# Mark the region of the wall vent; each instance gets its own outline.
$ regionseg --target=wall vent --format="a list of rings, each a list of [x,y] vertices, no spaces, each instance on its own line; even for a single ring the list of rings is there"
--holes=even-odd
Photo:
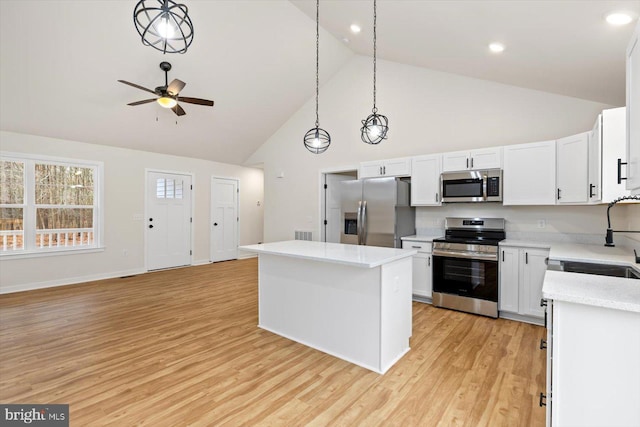
[[[312,232],[310,231],[295,231],[295,240],[304,240],[311,241],[312,239]]]

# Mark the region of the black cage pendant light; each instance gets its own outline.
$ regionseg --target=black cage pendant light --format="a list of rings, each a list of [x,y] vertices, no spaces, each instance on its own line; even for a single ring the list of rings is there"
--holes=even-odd
[[[315,127],[306,132],[304,139],[304,145],[309,151],[315,154],[320,154],[327,150],[331,142],[331,138],[328,132],[319,127],[318,101],[319,95],[319,0],[316,0],[316,103],[315,107],[316,115]]]
[[[140,0],[135,7],[133,17],[136,28],[141,37],[142,43],[165,53],[185,53],[193,40],[193,25],[189,16],[187,7],[183,4],[178,4],[172,0]]]
[[[361,137],[362,141],[368,144],[378,144],[383,140],[387,138],[388,126],[388,120],[386,116],[379,114],[376,105],[376,45],[377,9],[376,0],[374,0],[373,40],[373,104],[372,113],[364,120],[362,120]]]

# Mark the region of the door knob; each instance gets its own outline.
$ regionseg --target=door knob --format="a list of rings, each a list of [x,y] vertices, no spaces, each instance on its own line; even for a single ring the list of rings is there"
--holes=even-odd
[[[217,223],[212,224],[215,226],[216,226],[219,224]]]
[[[150,229],[154,227],[153,225],[149,225],[148,228],[150,228]]]

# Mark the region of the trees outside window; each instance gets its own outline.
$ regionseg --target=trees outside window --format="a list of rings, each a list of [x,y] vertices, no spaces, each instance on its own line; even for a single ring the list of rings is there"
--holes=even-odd
[[[22,157],[4,154],[0,158],[0,255],[14,253],[91,248],[99,246],[99,180],[102,164],[93,162],[83,162],[75,160]]]

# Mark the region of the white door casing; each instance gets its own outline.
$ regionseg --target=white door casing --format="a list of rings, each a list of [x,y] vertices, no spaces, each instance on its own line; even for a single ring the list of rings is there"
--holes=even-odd
[[[146,220],[145,226],[146,238],[146,252],[147,270],[155,270],[183,266],[191,264],[191,231],[192,211],[191,190],[192,175],[151,171],[147,171]]]
[[[211,192],[211,261],[214,262],[230,260],[238,258],[237,252],[238,244],[238,217],[239,183],[237,179],[212,177]]]

